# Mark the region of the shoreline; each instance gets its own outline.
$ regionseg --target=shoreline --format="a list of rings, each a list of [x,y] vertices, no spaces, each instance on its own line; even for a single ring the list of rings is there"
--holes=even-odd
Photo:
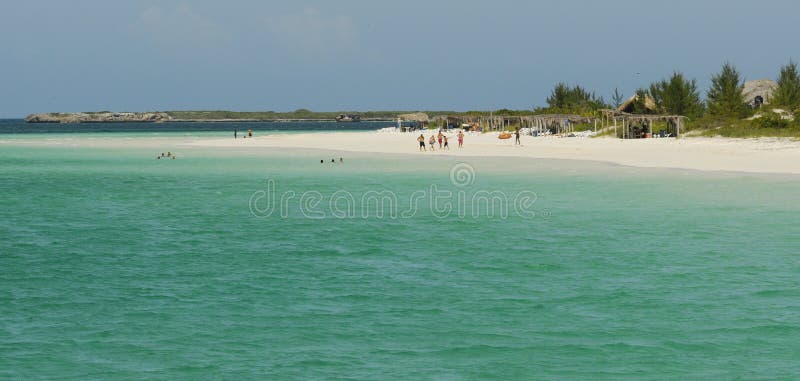
[[[415,133],[394,133],[343,131],[326,131],[260,135],[257,131],[253,138],[247,139],[217,136],[172,136],[168,135],[129,137],[74,135],[74,138],[61,135],[49,139],[44,135],[15,137],[7,140],[0,134],[0,145],[38,146],[102,148],[124,148],[149,150],[159,150],[165,147],[212,148],[232,153],[268,149],[299,149],[383,155],[400,155],[419,158],[456,158],[471,159],[492,157],[512,161],[550,159],[607,163],[630,167],[769,174],[800,174],[800,143],[786,139],[770,138],[748,139],[714,138],[672,138],[625,140],[609,138],[566,138],[521,136],[522,146],[514,146],[513,139],[499,141],[494,133],[466,135],[464,148],[459,149],[454,134],[448,135],[453,147],[448,151],[419,152]],[[426,141],[432,132],[426,132]]]
[[[672,138],[627,140],[608,138],[567,138],[522,136],[522,146],[513,146],[513,139],[502,141],[496,138],[496,134],[466,135],[464,149],[453,147],[450,151],[419,152],[414,134],[363,132],[326,132],[326,133],[255,136],[251,141],[239,142],[229,139],[204,139],[187,145],[224,148],[242,146],[261,148],[319,149],[333,151],[380,154],[401,154],[421,157],[425,156],[471,158],[494,157],[512,160],[560,159],[609,163],[628,167],[674,169],[770,174],[800,174],[800,143],[783,139],[768,138],[754,139],[707,138],[676,139]],[[452,145],[457,145],[455,138],[451,137]]]

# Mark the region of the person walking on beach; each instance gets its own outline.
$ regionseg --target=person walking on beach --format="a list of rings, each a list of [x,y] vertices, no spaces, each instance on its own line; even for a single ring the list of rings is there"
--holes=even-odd
[[[458,138],[458,147],[461,148],[463,147],[464,134],[462,129],[462,131],[459,131]]]
[[[425,139],[423,134],[421,134],[417,139],[419,143],[419,150],[422,151],[426,151],[425,143]]]
[[[443,135],[441,131],[440,130],[437,137],[438,139],[439,148],[442,149],[443,147]]]
[[[236,140],[238,136],[238,129],[234,129],[234,139]]]
[[[520,129],[518,126],[515,131],[515,145],[521,145],[520,138]]]
[[[444,147],[443,145],[444,149],[445,149],[449,151],[449,145],[447,136],[445,136],[443,137],[444,141]]]
[[[435,151],[435,148],[436,140],[434,135],[431,135],[429,141],[430,146],[431,146],[432,151]]]

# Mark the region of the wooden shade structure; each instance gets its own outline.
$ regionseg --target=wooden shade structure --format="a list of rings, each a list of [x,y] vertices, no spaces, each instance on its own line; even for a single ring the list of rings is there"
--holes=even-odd
[[[632,125],[639,124],[647,126],[651,135],[654,122],[665,122],[670,123],[675,126],[675,137],[680,135],[683,123],[686,118],[685,116],[677,115],[645,114],[634,114],[616,110],[605,109],[600,111],[603,116],[604,122],[610,124],[613,120],[613,126],[616,136],[623,138],[631,138],[628,128]],[[617,129],[618,123],[622,125],[622,136],[617,134]]]

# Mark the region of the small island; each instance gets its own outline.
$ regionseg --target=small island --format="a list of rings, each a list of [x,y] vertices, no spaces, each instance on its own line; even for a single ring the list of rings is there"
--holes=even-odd
[[[147,112],[113,112],[109,111],[91,112],[71,112],[67,113],[57,112],[29,114],[24,120],[28,123],[63,123],[67,124],[82,123],[124,123],[128,122],[147,123],[180,122],[272,122],[305,121],[355,122],[366,121],[393,121],[403,112],[392,111],[366,112],[359,113],[353,112],[314,112],[304,109],[300,109],[290,112],[274,112],[270,111],[254,112],[216,111],[169,111]]]
[[[172,121],[173,119],[168,113],[158,112],[79,112],[75,113],[44,113],[28,115],[24,120],[28,123],[104,123],[127,122],[161,122]]]

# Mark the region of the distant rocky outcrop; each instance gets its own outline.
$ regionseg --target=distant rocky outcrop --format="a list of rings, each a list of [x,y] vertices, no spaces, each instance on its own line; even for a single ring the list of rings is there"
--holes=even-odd
[[[773,93],[778,86],[776,82],[768,79],[761,79],[759,80],[754,80],[746,82],[744,85],[742,93],[745,100],[751,107],[755,106],[755,100],[758,95],[763,100],[763,104],[769,104]]]
[[[98,112],[96,113],[51,113],[33,114],[26,117],[25,121],[29,123],[102,123],[125,122],[162,122],[171,121],[172,117],[166,113],[158,112]]]

